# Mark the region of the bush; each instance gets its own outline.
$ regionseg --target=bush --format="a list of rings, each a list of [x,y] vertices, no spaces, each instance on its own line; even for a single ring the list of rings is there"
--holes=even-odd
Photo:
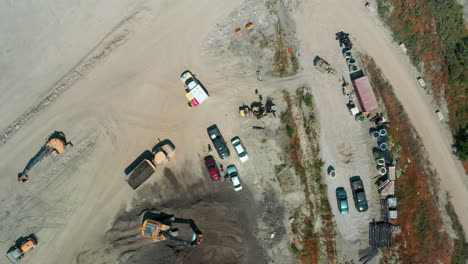
[[[306,94],[303,98],[304,102],[308,107],[312,107],[313,101],[312,95],[310,94]]]
[[[468,160],[468,127],[464,129],[459,129],[459,130],[455,136],[455,146],[457,150],[456,153],[459,158],[463,161],[464,161]]]
[[[293,126],[292,128],[292,126],[288,124],[287,126],[286,124],[286,128],[287,132],[289,138],[293,138],[295,135],[295,130]]]

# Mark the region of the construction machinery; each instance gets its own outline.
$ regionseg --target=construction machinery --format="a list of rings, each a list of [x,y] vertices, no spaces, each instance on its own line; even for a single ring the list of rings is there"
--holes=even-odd
[[[250,107],[251,108],[248,108],[257,119],[259,119],[265,116],[269,113],[271,113],[275,116],[276,116],[275,113],[276,111],[271,108],[275,105],[271,99],[267,99],[266,103],[264,106],[262,102],[253,102]]]
[[[142,156],[134,162],[135,166],[131,169],[127,168],[129,171],[125,180],[131,187],[135,190],[142,184],[155,172],[157,167],[163,165],[175,156],[175,147],[170,140],[166,139],[166,140],[161,141],[154,147],[152,151],[146,151],[143,153],[150,153],[146,156]]]
[[[54,158],[64,152],[65,150],[74,145],[70,142],[67,142],[65,136],[63,132],[56,131],[50,135],[46,142],[39,151],[27,164],[22,172],[18,174],[18,182],[22,183],[28,180],[29,176],[28,174],[31,169],[37,164],[45,158],[45,157],[50,156]]]
[[[250,109],[247,105],[243,105],[239,107],[239,112],[240,116],[245,117],[249,117],[250,115],[251,110]]]
[[[34,234],[29,236],[25,238],[22,238],[18,239],[14,246],[8,251],[6,257],[14,264],[19,262],[20,260],[24,255],[24,254],[30,250],[35,248],[37,244],[37,239]]]
[[[203,235],[196,225],[192,219],[188,219],[176,218],[172,215],[158,214],[148,212],[143,222],[141,232],[142,232],[142,236],[159,240],[169,240],[177,242],[190,247],[195,247],[202,243],[203,239]],[[189,225],[192,230],[193,234],[191,240],[185,240],[178,237],[179,233],[179,229],[173,226],[173,224],[185,224]]]
[[[323,59],[318,56],[317,55],[314,59],[314,66],[319,70],[323,72],[328,73],[335,74],[336,72],[330,65],[330,64]]]

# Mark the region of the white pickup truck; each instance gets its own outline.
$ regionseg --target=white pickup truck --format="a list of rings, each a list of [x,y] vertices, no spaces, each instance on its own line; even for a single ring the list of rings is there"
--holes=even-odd
[[[206,90],[194,76],[191,72],[187,70],[182,73],[180,77],[186,88],[186,96],[191,106],[197,106],[201,104],[207,100],[209,96]]]

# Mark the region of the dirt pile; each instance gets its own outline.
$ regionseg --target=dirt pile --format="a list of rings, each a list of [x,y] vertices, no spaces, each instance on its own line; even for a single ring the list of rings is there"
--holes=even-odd
[[[81,252],[77,258],[77,263],[156,263],[196,263],[257,263],[262,263],[266,262],[262,248],[257,244],[256,235],[257,217],[265,215],[274,220],[270,210],[260,210],[249,194],[245,192],[241,195],[233,191],[230,183],[222,184],[216,188],[210,188],[211,182],[197,182],[184,188],[180,186],[179,181],[183,182],[184,178],[191,176],[190,172],[174,173],[169,169],[165,169],[164,176],[170,183],[165,185],[164,181],[144,186],[136,196],[149,198],[141,200],[134,199],[129,210],[122,212],[116,219],[111,228],[106,234],[104,246],[95,250]],[[176,217],[193,219],[203,234],[204,242],[196,248],[192,248],[170,241],[155,241],[141,236],[142,210],[150,208],[153,210],[175,215]],[[182,231],[190,228],[183,226],[178,226]],[[276,233],[279,239],[285,231]],[[172,196],[177,198],[166,199]]]

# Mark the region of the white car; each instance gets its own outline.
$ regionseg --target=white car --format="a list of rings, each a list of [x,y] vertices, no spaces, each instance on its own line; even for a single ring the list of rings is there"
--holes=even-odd
[[[237,169],[235,165],[229,165],[227,168],[227,173],[233,184],[234,188],[235,191],[239,191],[242,190],[242,184],[241,184]]]
[[[243,163],[249,160],[249,157],[245,147],[239,137],[235,137],[231,139],[231,142],[241,162]]]

